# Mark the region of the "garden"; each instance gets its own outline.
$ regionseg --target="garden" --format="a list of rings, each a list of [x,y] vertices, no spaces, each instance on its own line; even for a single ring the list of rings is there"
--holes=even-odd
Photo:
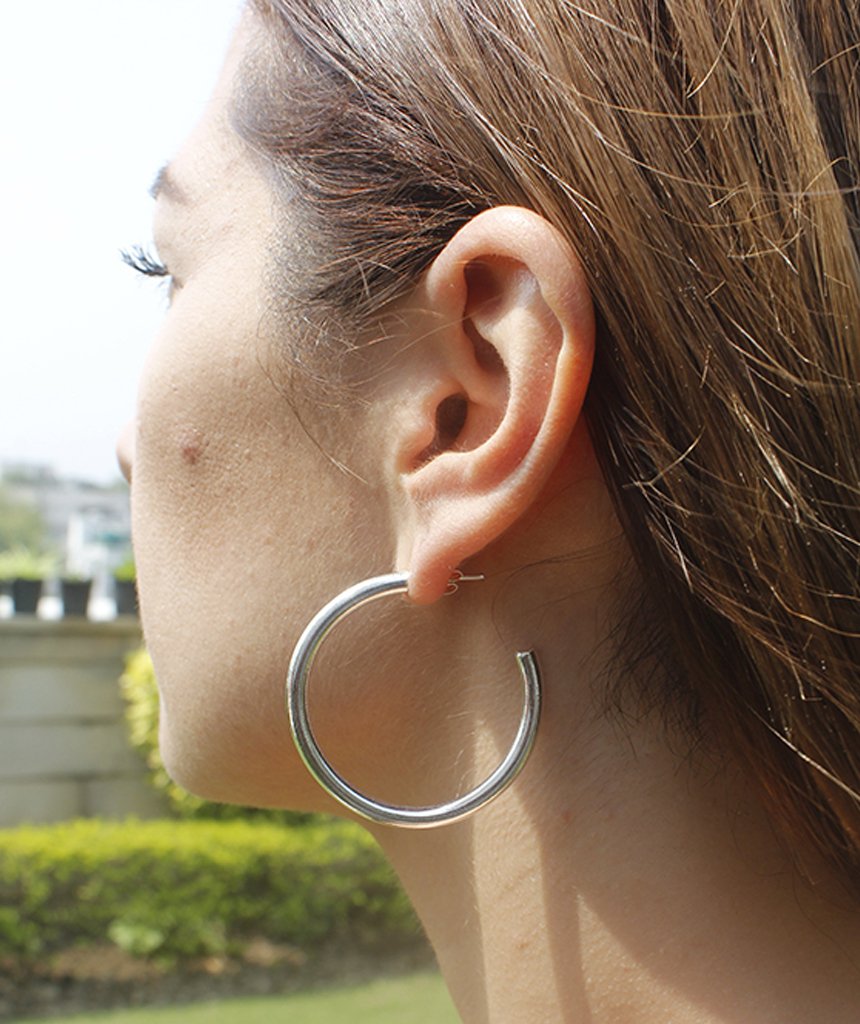
[[[315,816],[245,810],[206,803],[176,787],[163,772],[156,742],[158,705],[151,663],[143,651],[131,656],[121,684],[127,701],[131,742],[146,760],[152,783],[163,794],[170,816],[160,820],[84,820],[0,830],[0,1020],[20,1020],[116,1010],[112,1016],[85,1016],[80,1019],[164,1024],[205,1012],[207,1021],[251,1021],[274,1008],[260,1009],[259,998],[276,999],[300,1020],[362,1019],[359,1007],[389,1005],[392,1011],[368,1010],[365,1019],[420,1022],[456,1020],[409,902],[373,840],[358,826]],[[213,1011],[213,999],[226,1015],[220,1018]],[[197,1003],[198,1011],[179,1009]]]

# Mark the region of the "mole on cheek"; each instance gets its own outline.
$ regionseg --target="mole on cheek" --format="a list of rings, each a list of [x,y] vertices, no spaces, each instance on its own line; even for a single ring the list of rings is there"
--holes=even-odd
[[[179,442],[179,448],[182,459],[185,464],[192,466],[196,465],[200,460],[205,450],[206,443],[202,435],[198,431],[194,431],[180,437]]]

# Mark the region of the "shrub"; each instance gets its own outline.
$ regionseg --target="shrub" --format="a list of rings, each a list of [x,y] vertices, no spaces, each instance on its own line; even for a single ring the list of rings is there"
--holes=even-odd
[[[134,582],[136,579],[136,566],[133,558],[129,557],[123,561],[114,569],[113,574],[115,580],[125,582]]]
[[[30,579],[35,580],[48,578],[53,575],[57,567],[57,560],[55,556],[21,546],[0,551],[0,579],[4,580],[23,579]]]
[[[202,810],[204,801],[175,784],[167,774],[162,761],[158,745],[159,699],[151,659],[143,647],[130,654],[126,660],[125,671],[120,680],[121,691],[126,702],[126,718],[131,746],[144,758],[152,785],[166,796],[172,810],[183,816],[190,816]]]
[[[150,783],[166,796],[171,810],[180,817],[231,820],[239,818],[262,818],[290,825],[300,825],[312,820],[314,816],[305,813],[277,810],[263,810],[209,802],[188,792],[170,779],[164,767],[158,744],[159,701],[155,676],[151,660],[145,649],[141,648],[131,653],[126,661],[125,671],[120,680],[121,689],[127,704],[126,717],[131,745],[140,753],[148,766]]]
[[[248,939],[260,936],[309,950],[335,940],[364,945],[388,944],[415,938],[419,931],[412,909],[376,844],[364,830],[346,822],[320,821],[295,830],[265,821],[169,821],[112,823],[89,820],[60,825],[0,830],[0,956],[27,960],[72,945],[99,944],[109,939],[132,954],[177,958],[239,950]]]

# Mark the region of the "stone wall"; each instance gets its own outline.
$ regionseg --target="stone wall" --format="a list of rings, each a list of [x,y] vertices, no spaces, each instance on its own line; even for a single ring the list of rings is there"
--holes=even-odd
[[[140,643],[140,624],[133,618],[102,622],[68,619],[51,622],[33,618],[0,619],[0,828],[27,822],[45,823],[83,816],[124,817],[131,815],[148,818],[163,812],[163,806],[144,778],[142,760],[128,745],[124,720],[124,704],[117,685],[126,653]]]

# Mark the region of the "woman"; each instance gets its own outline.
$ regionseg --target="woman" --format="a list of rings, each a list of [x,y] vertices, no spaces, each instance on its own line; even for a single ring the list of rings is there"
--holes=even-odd
[[[205,119],[157,184],[156,258],[138,262],[143,272],[170,276],[173,303],[144,374],[134,437],[121,445],[130,473],[144,625],[163,693],[162,755],[178,782],[215,800],[350,813],[305,768],[370,819],[441,807],[449,818],[512,749],[506,784],[528,752],[541,698],[540,726],[524,770],[503,794],[467,817],[424,831],[369,822],[414,899],[464,1022],[856,1022],[860,992],[860,742],[858,738],[858,502],[860,11],[851,3],[510,0],[253,0]],[[310,672],[313,650],[295,646],[308,620],[346,588],[396,570],[409,590],[338,618]],[[524,706],[514,653],[534,651],[536,674]],[[294,648],[290,701],[301,757],[283,711],[283,681]]]

